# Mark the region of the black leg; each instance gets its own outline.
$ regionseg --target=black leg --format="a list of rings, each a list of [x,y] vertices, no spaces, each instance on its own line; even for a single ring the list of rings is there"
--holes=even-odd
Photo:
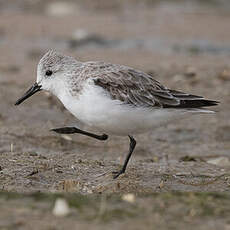
[[[104,134],[100,135],[98,135],[88,132],[81,130],[75,127],[65,127],[61,128],[51,129],[51,131],[53,131],[57,133],[64,134],[72,134],[77,133],[91,137],[96,139],[99,140],[103,141],[108,139],[108,135]]]
[[[127,155],[124,163],[121,170],[117,172],[112,172],[115,174],[113,178],[116,179],[120,175],[124,173],[125,173],[126,168],[130,158],[135,148],[136,144],[136,143],[135,139],[131,136],[129,134],[130,144],[129,151],[128,155]]]

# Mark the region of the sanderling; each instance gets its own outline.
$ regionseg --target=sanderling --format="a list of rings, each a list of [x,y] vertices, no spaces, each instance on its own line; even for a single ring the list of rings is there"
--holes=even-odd
[[[48,51],[41,59],[37,68],[37,81],[14,105],[18,105],[32,95],[41,90],[47,90],[57,96],[64,105],[74,116],[87,125],[92,127],[105,134],[99,135],[81,130],[75,127],[67,127],[52,129],[52,131],[63,134],[70,134],[77,133],[95,138],[103,141],[109,138],[107,134],[123,136],[128,136],[130,141],[129,151],[121,169],[114,174],[114,178],[125,172],[129,160],[137,143],[133,136],[134,134],[146,132],[169,121],[194,113],[211,113],[212,111],[203,109],[203,107],[217,105],[218,101],[207,100],[203,97],[169,89],[162,85],[151,76],[145,73],[126,66],[119,65],[102,62],[80,62],[71,57],[63,55],[54,51]]]

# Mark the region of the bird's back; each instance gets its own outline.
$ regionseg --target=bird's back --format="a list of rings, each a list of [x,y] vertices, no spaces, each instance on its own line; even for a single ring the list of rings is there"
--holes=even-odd
[[[125,66],[102,62],[87,62],[83,64],[81,73],[80,74],[81,78],[85,80],[88,78],[92,78],[95,84],[96,85],[104,89],[112,99],[119,100],[123,103],[138,107],[152,107],[165,108],[184,109],[188,109],[199,108],[209,106],[214,106],[218,104],[218,101],[208,100],[204,98],[204,97],[186,93],[180,91],[168,89],[150,75],[138,70]]]

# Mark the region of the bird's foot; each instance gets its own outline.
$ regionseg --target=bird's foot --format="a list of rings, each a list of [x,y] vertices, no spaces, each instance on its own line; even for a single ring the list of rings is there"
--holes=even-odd
[[[102,134],[101,137],[100,135],[98,139],[101,140],[107,140],[108,139],[108,135],[106,134]]]
[[[113,176],[113,179],[115,179],[119,177],[120,175],[125,173],[125,170],[121,169],[120,171],[114,171],[112,172]]]

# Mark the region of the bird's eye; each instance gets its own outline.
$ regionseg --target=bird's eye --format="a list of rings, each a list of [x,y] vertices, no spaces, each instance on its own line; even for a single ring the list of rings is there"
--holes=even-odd
[[[45,76],[50,76],[54,73],[50,70],[47,70],[45,74],[47,75]]]

